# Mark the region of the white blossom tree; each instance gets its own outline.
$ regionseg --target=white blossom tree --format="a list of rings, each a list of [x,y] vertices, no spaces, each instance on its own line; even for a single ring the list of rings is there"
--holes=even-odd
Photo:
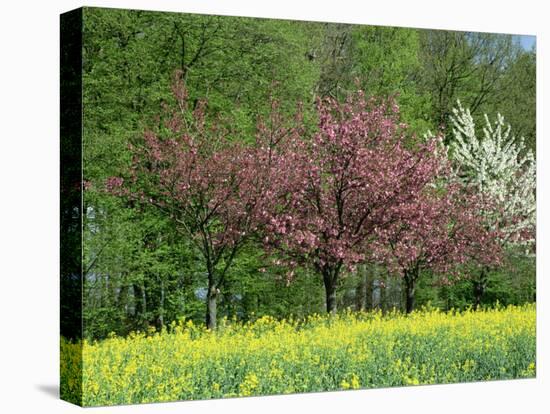
[[[451,118],[454,138],[449,148],[455,162],[456,174],[465,185],[476,190],[492,207],[480,211],[489,229],[498,231],[502,247],[521,247],[529,254],[533,254],[535,245],[536,211],[536,162],[532,151],[526,150],[523,138],[516,139],[511,132],[511,126],[506,124],[503,117],[499,114],[493,123],[485,113],[485,125],[480,136],[476,136],[476,126],[469,110],[463,108],[459,100]],[[488,269],[482,268],[478,280],[473,281],[477,306],[485,289]]]

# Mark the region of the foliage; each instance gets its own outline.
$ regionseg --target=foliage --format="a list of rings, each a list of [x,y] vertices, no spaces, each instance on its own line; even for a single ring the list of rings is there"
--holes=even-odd
[[[520,244],[526,246],[533,245],[535,241],[536,209],[535,193],[536,185],[536,165],[532,151],[528,151],[524,154],[525,147],[522,138],[517,144],[515,138],[511,133],[511,126],[505,124],[503,117],[499,113],[493,125],[486,114],[482,138],[477,138],[475,124],[469,110],[463,108],[459,101],[458,108],[454,109],[452,118],[454,139],[451,150],[457,166],[457,173],[465,184],[473,187],[488,200],[497,203],[494,208],[482,212],[487,226],[500,232],[502,236],[502,243],[516,245]]]
[[[399,218],[385,229],[379,230],[379,236],[376,242],[381,252],[382,262],[405,280],[406,307],[407,313],[413,310],[415,300],[414,295],[417,282],[424,270],[430,270],[434,274],[440,275],[439,284],[449,284],[459,280],[462,267],[475,258],[480,265],[493,266],[500,264],[502,252],[496,240],[498,233],[492,230],[487,230],[478,211],[482,206],[477,195],[468,194],[461,185],[448,178],[448,171],[441,176],[446,179],[444,189],[435,185],[402,206]]]
[[[405,28],[372,26],[358,26],[353,28],[352,35],[354,40],[353,67],[353,75],[368,96],[394,96],[399,104],[402,118],[413,132],[420,133],[430,128],[432,124],[427,115],[430,109],[430,98],[428,94],[422,92],[415,77],[422,69],[420,58],[421,38],[419,30]]]
[[[526,149],[535,150],[535,51],[521,52],[508,35],[467,33],[323,23],[111,9],[85,8],[83,12],[82,120],[83,124],[82,158],[84,179],[82,267],[85,271],[82,315],[86,338],[104,338],[111,330],[122,336],[134,330],[160,329],[167,321],[183,317],[204,322],[208,285],[204,261],[193,240],[175,229],[171,218],[156,207],[104,192],[104,182],[110,177],[124,177],[133,158],[128,143],[141,140],[144,130],[155,130],[165,120],[157,117],[174,100],[170,90],[171,74],[178,68],[186,83],[190,111],[196,110],[203,97],[209,101],[204,110],[206,120],[224,119],[228,141],[248,147],[264,144],[272,132],[280,138],[297,126],[292,119],[297,103],[301,102],[299,132],[307,140],[318,132],[315,97],[331,97],[343,105],[349,92],[362,88],[367,96],[392,97],[400,108],[400,117],[410,126],[409,131],[418,133],[441,126],[442,113],[448,129],[451,106],[459,96],[471,108],[474,121],[479,122],[480,112],[503,113],[514,131],[526,137]],[[242,247],[242,255],[235,255],[217,295],[218,314],[246,321],[258,315],[305,315],[323,310],[323,285],[304,259],[290,267],[274,264],[286,258],[277,252],[266,253],[260,240],[248,240]],[[339,307],[404,307],[402,280],[388,272],[387,266],[361,263],[356,271],[345,270],[337,283],[335,295]],[[519,303],[534,297],[534,261],[515,249],[511,254],[507,248],[508,262],[488,275],[487,293],[481,303]],[[473,300],[466,280],[454,286],[440,286],[440,277],[425,269],[416,290],[419,304],[429,300],[444,308],[468,306]],[[414,152],[426,142],[407,136],[406,150]],[[72,292],[79,280],[63,277],[64,294]],[[296,173],[291,164],[282,176]],[[293,271],[293,283],[288,285],[286,277]],[[77,248],[77,243],[66,243],[68,248]],[[74,211],[65,209],[69,219]],[[466,274],[476,268],[464,268]],[[167,136],[165,129],[157,135]]]
[[[107,180],[107,190],[115,194],[152,205],[173,221],[173,225],[182,235],[190,240],[201,254],[208,281],[206,322],[211,329],[216,326],[216,301],[227,272],[239,250],[256,231],[259,223],[259,216],[265,208],[265,183],[258,168],[255,153],[250,151],[237,140],[230,141],[228,132],[219,119],[212,121],[205,118],[206,101],[199,102],[193,111],[189,108],[188,93],[184,83],[184,73],[177,72],[173,87],[177,107],[170,110],[156,131],[146,131],[141,142],[132,147],[133,156],[128,185],[124,186],[124,178],[112,177]]]
[[[424,63],[420,73],[419,81],[421,88],[431,96],[432,108],[430,112],[435,126],[443,128],[447,132],[446,140],[453,139],[450,133],[450,118],[452,114],[452,108],[457,99],[461,98],[474,113],[478,113],[490,103],[500,102],[504,95],[509,99],[502,84],[502,80],[507,69],[517,58],[519,51],[519,45],[513,43],[512,35],[437,30],[420,31],[421,41],[420,58]],[[500,92],[500,100],[496,95]]]
[[[330,97],[318,102],[319,122],[318,130],[310,140],[301,138],[287,141],[286,147],[279,148],[284,164],[278,164],[274,174],[283,178],[269,181],[279,201],[269,220],[264,240],[294,262],[308,265],[321,276],[325,284],[327,311],[336,311],[335,291],[341,272],[357,264],[377,257],[378,252],[372,250],[380,245],[372,243],[378,233],[394,223],[401,221],[410,203],[415,202],[427,186],[434,183],[442,163],[436,153],[437,139],[432,139],[411,151],[405,147],[404,124],[399,123],[398,108],[394,101],[378,102],[374,99],[365,99],[364,92],[360,91],[341,104]]]
[[[501,113],[506,120],[510,123],[517,137],[525,137],[525,142],[526,148],[532,151],[536,155],[536,54],[534,50],[521,52],[517,56],[507,67],[497,86],[496,99],[484,106],[485,113]]]
[[[380,312],[366,313],[345,312],[335,317],[312,315],[305,319],[278,320],[268,316],[243,324],[225,320],[215,334],[189,321],[183,321],[170,325],[169,331],[130,334],[127,338],[113,337],[100,342],[62,343],[67,356],[81,348],[86,362],[83,371],[83,404],[89,406],[272,394],[442,383],[518,378],[535,376],[535,305],[476,311],[452,312],[446,313],[431,309],[416,311],[407,317],[397,312],[382,316]],[[75,375],[73,361],[67,358],[62,364],[62,389],[67,390],[67,399],[78,398],[76,388],[67,384]]]

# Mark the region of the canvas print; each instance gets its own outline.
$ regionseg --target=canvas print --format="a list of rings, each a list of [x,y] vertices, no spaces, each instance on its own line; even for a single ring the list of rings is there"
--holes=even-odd
[[[96,406],[528,378],[536,374],[536,198],[535,36],[97,8],[82,8],[61,15],[61,399],[83,406]]]

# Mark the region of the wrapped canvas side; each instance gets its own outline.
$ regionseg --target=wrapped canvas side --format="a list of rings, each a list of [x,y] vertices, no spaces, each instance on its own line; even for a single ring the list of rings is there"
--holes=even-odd
[[[64,400],[80,405],[82,401],[82,234],[82,24],[82,8],[61,14],[60,21],[60,161],[60,299],[60,396]]]

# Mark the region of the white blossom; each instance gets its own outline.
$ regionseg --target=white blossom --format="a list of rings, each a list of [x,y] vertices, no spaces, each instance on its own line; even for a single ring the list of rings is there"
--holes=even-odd
[[[476,134],[476,126],[469,110],[462,107],[458,100],[458,107],[453,109],[452,122],[454,138],[449,149],[456,163],[455,173],[467,185],[475,187],[483,196],[495,201],[498,209],[482,212],[487,218],[488,225],[494,229],[499,229],[503,236],[502,243],[509,245],[522,245],[527,248],[535,244],[536,208],[536,162],[532,151],[525,149],[524,138],[517,139],[512,135],[510,125],[506,125],[503,116],[499,114],[493,124],[485,113],[485,125],[480,138]]]

